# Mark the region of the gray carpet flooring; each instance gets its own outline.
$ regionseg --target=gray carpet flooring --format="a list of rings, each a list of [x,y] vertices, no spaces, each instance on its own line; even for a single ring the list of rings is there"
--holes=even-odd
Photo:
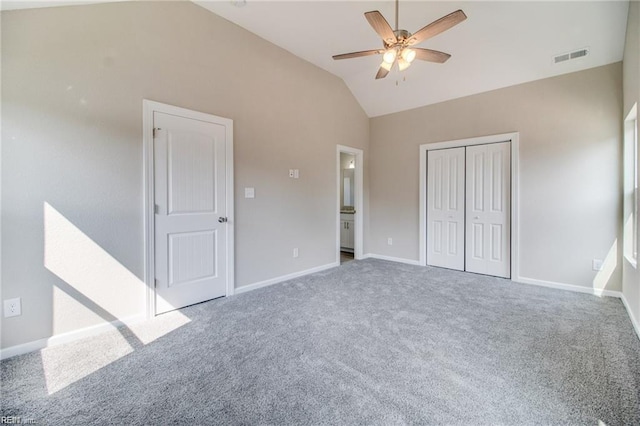
[[[336,268],[255,291],[186,308],[141,324],[1,362],[2,416],[14,415],[43,424],[296,424],[384,425],[407,424],[487,425],[640,425],[640,342],[619,300],[516,284],[506,280],[434,268],[418,267],[370,259],[350,262]]]

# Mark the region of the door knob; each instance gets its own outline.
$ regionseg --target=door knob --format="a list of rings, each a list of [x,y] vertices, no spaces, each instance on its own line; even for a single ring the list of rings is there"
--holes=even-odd
[[[228,221],[227,217],[219,217],[218,220],[219,223],[226,223]]]
[[[474,219],[477,220],[481,218],[479,216],[475,216]]]

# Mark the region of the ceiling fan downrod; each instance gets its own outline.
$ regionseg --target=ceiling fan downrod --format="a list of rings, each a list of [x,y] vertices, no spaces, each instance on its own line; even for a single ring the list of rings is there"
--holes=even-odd
[[[395,3],[395,31],[398,31],[399,29],[399,0],[396,0]]]

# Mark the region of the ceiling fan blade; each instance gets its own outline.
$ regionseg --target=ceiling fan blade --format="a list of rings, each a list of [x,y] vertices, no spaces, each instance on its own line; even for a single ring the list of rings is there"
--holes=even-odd
[[[379,11],[371,11],[365,13],[365,16],[370,25],[372,26],[375,31],[383,40],[387,44],[391,44],[396,43],[397,39],[390,25]]]
[[[462,10],[457,10],[429,24],[418,31],[410,37],[409,44],[413,45],[435,36],[449,29],[468,18],[467,17]]]
[[[389,72],[391,67],[388,69],[382,66],[381,66],[378,71],[375,78],[378,79],[380,79],[386,77]]]
[[[438,63],[443,63],[447,61],[452,55],[446,53],[434,50],[421,48],[414,48],[410,48],[416,52],[416,59],[420,59],[420,60]]]
[[[366,50],[368,51],[363,51],[347,53],[343,54],[335,55],[332,58],[335,60],[346,59],[360,57],[373,55],[378,54],[380,54],[384,52],[383,50]]]

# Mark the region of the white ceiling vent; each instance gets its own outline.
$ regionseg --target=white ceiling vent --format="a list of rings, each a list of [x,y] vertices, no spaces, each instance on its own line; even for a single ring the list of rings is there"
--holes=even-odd
[[[583,57],[588,55],[589,51],[588,48],[584,48],[572,52],[566,53],[561,54],[554,57],[554,63],[558,63]]]

